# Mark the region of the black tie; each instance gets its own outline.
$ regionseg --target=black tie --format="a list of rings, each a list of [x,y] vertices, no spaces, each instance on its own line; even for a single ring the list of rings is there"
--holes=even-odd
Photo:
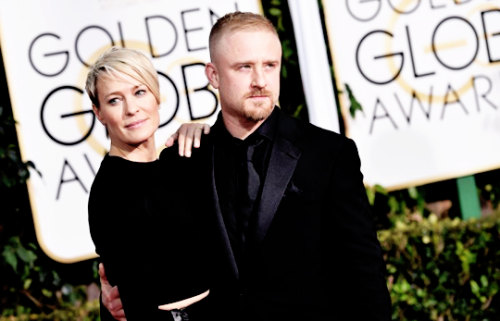
[[[243,145],[246,149],[244,147],[245,156],[243,164],[242,162],[241,181],[239,195],[240,195],[239,214],[237,218],[239,231],[242,249],[245,243],[247,229],[254,206],[260,187],[260,179],[259,175],[255,169],[253,163],[253,156],[255,148],[263,141],[261,140],[252,145]]]

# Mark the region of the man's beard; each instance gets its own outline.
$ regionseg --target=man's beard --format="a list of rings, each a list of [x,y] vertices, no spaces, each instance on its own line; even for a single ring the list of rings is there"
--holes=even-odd
[[[270,92],[263,93],[254,93],[246,95],[250,97],[254,95],[264,95],[268,97],[270,101],[266,101],[254,102],[251,104],[244,106],[243,110],[243,114],[246,119],[253,122],[258,122],[263,120],[267,118],[271,113],[273,109],[273,98],[272,100],[273,94]]]

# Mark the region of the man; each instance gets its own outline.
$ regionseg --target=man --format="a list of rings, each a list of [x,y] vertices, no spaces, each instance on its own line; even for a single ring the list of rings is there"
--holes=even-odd
[[[390,320],[390,300],[385,282],[385,267],[362,181],[359,158],[354,142],[345,137],[316,127],[287,116],[276,107],[280,88],[281,45],[273,25],[261,15],[237,12],[221,17],[211,30],[209,45],[211,60],[205,68],[210,84],[220,92],[221,112],[209,135],[203,138],[200,149],[193,152],[193,159],[200,158],[200,177],[206,177],[213,197],[213,210],[206,214],[207,242],[212,250],[214,279],[208,301],[217,312],[216,320]]]

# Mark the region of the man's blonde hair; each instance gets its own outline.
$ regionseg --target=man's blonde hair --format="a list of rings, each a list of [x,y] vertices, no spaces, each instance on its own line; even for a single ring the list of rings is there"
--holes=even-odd
[[[136,50],[124,48],[112,47],[101,54],[93,66],[90,67],[87,77],[85,89],[94,105],[99,109],[99,104],[97,88],[97,81],[105,76],[116,75],[120,73],[127,75],[147,86],[154,96],[158,104],[160,103],[160,95],[158,74],[151,61],[143,54]]]
[[[274,34],[279,38],[275,28],[271,21],[265,17],[261,15],[248,12],[238,12],[229,13],[218,19],[211,30],[209,38],[209,49],[212,62],[214,59],[215,48],[223,35],[233,31],[246,30],[264,30],[269,31]]]

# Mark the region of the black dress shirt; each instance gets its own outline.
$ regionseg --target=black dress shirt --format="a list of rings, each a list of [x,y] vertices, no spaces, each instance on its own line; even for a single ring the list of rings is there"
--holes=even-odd
[[[239,270],[242,270],[241,261],[243,259],[245,246],[252,236],[247,232],[254,230],[258,208],[266,173],[273,144],[278,115],[277,106],[272,113],[262,124],[259,128],[244,140],[232,137],[223,124],[222,115],[220,113],[217,122],[219,126],[214,126],[213,132],[216,137],[214,147],[214,159],[215,181],[221,209],[224,221]],[[242,151],[249,145],[255,145],[255,150],[253,154],[253,165],[260,178],[260,182],[259,191],[251,214],[249,218],[239,217],[239,201],[241,190],[241,168],[244,164],[246,160]],[[246,226],[246,230],[241,230],[241,225]]]

